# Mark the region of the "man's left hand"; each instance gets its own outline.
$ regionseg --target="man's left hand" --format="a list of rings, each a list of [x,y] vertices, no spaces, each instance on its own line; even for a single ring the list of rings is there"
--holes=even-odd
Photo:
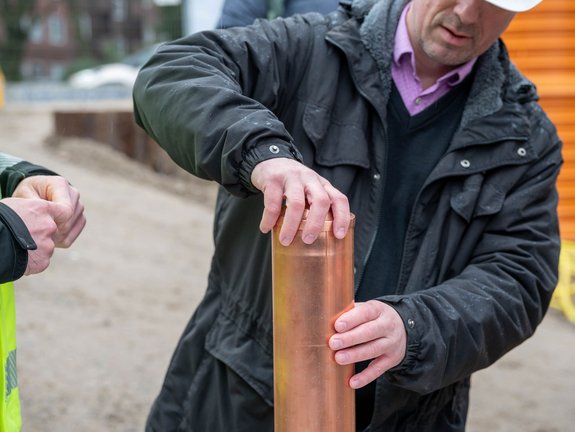
[[[80,200],[80,195],[77,189],[68,183],[65,178],[58,176],[39,176],[26,177],[21,181],[13,192],[12,197],[16,198],[39,199],[52,202],[61,205],[62,211],[55,215],[54,219],[57,225],[57,230],[54,236],[54,240],[56,247],[67,248],[75,241],[85,227],[86,219],[84,212],[84,206]]]
[[[368,360],[372,360],[368,367],[350,379],[350,386],[355,389],[362,387],[373,381],[390,369],[400,364],[405,357],[407,342],[407,334],[402,320],[397,311],[386,303],[374,300],[363,303],[356,303],[354,308],[342,314],[336,321],[334,325],[336,332],[329,340],[329,347],[335,351],[335,359],[338,364],[345,365]]]

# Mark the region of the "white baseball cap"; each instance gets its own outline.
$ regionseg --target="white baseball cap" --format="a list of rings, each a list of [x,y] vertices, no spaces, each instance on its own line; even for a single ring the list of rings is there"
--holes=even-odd
[[[490,3],[503,9],[515,12],[523,12],[528,10],[534,7],[543,0],[485,0]]]

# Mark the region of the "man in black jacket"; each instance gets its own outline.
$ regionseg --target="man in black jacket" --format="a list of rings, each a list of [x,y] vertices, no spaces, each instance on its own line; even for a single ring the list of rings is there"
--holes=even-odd
[[[148,420],[148,431],[271,431],[273,427],[273,393],[270,248],[268,236],[285,202],[287,209],[279,237],[285,246],[292,242],[306,205],[310,208],[303,235],[304,242],[313,243],[328,211],[333,213],[334,236],[345,237],[352,211],[355,215],[355,307],[337,320],[329,343],[339,364],[355,363],[357,372],[349,382],[357,391],[357,431],[462,431],[465,427],[471,373],[488,366],[532,335],[547,309],[557,278],[559,243],[555,182],[562,162],[557,132],[538,104],[535,87],[513,67],[500,36],[517,13],[532,8],[541,0],[357,0],[341,3],[338,11],[328,16],[310,14],[221,31],[200,33],[162,46],[142,69],[134,89],[136,119],[178,163],[195,175],[221,183],[214,224],[215,251],[206,294],[182,336]]]
[[[45,270],[48,266],[55,247],[68,247],[74,242],[85,226],[84,208],[77,190],[62,177],[49,170],[6,154],[0,153],[0,184],[1,188],[0,213],[0,283],[13,281],[25,274],[35,274]]]

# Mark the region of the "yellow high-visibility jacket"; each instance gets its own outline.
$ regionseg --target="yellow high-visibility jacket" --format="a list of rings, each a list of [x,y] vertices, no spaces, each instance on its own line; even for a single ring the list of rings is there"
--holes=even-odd
[[[0,401],[0,432],[17,432],[21,430],[21,422],[20,405],[18,385],[16,363],[16,341],[15,312],[14,291],[12,282],[4,284],[0,284],[0,351],[2,362],[2,369],[0,375],[0,390],[2,394]]]
[[[21,429],[21,422],[20,405],[16,363],[16,344],[15,311],[14,292],[12,283],[0,284],[0,351],[2,358],[2,371],[0,380],[2,395],[0,401],[0,432],[19,432]]]

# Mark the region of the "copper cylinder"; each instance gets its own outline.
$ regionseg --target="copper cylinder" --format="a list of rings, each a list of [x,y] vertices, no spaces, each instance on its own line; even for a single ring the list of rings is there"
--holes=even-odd
[[[286,247],[279,243],[279,234],[283,217],[273,230],[272,253],[273,288],[274,377],[275,432],[355,432],[355,392],[349,385],[349,381],[354,372],[354,365],[341,366],[335,362],[334,353],[328,346],[328,339],[335,333],[334,324],[337,317],[353,307],[354,298],[353,259],[353,217],[349,231],[344,239],[336,239],[332,230],[331,215],[326,221],[316,241],[310,245],[303,243],[300,233],[305,225],[305,217],[300,225],[298,233],[292,244]]]

